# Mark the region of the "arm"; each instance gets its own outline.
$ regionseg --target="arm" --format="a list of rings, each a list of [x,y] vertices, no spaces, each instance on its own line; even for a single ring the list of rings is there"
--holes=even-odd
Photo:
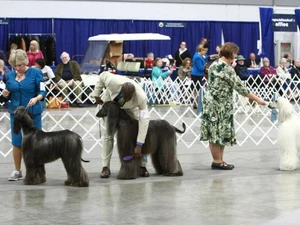
[[[81,81],[82,80],[80,75],[81,73],[80,65],[75,61],[70,61],[72,62],[71,66],[72,65],[70,69],[71,69],[73,76],[73,80],[77,81]]]
[[[154,67],[152,71],[152,77],[158,79],[160,77],[163,79],[169,76],[170,72],[169,71],[163,72],[162,71],[160,68],[156,67]]]
[[[54,73],[55,74],[55,78],[56,82],[59,82],[60,81],[62,76],[63,66],[62,64],[58,64]]]
[[[177,72],[177,75],[180,80],[184,80],[185,76],[184,78],[183,68],[181,67],[180,67]]]
[[[148,129],[150,120],[147,104],[147,100],[145,97],[145,99],[139,107],[139,124],[137,140],[135,150],[134,148],[135,157],[140,157],[141,155],[141,151],[143,143],[144,144]]]
[[[43,100],[46,95],[46,92],[44,80],[42,76],[42,72],[39,70],[37,70],[36,75],[35,84],[35,88],[37,92],[37,96],[33,98],[31,98],[28,104],[28,106],[32,106],[36,104],[39,101]]]
[[[95,98],[97,103],[99,104],[103,104],[103,101],[101,101],[100,96],[100,95],[105,87],[105,82],[108,77],[112,75],[108,72],[102,72],[99,76],[96,82],[93,93],[92,92],[92,96],[96,97]]]
[[[237,92],[243,96],[247,97],[250,99],[255,101],[259,104],[264,105],[266,104],[264,100],[250,92],[241,82],[241,81],[237,75],[236,75],[234,70],[233,69],[229,67],[230,68],[226,68],[225,75],[225,77],[229,83]]]

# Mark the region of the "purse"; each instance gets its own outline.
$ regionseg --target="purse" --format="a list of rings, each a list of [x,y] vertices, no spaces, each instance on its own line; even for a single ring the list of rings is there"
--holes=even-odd
[[[50,109],[57,109],[61,107],[61,105],[62,97],[56,97],[50,96],[49,98],[49,102],[47,108]]]

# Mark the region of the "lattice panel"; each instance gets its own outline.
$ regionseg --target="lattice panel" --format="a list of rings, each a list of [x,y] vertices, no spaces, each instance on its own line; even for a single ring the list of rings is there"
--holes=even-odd
[[[195,100],[194,95],[195,90],[191,89],[189,80],[179,81],[165,81],[161,80],[164,88],[158,92],[154,91],[158,85],[147,79],[136,79],[144,89],[149,99],[151,119],[165,119],[175,126],[181,129],[183,121],[187,127],[186,133],[178,135],[178,142],[181,142],[188,148],[201,144],[207,147],[208,142],[199,142],[201,115],[191,107]],[[277,128],[278,124],[271,121],[271,110],[266,107],[257,105],[238,95],[234,95],[235,117],[235,123],[237,135],[238,145],[242,146],[250,142],[258,145],[264,141],[268,141],[272,144],[276,143]],[[102,142],[100,138],[100,126],[103,133],[104,127],[94,115],[96,110],[93,108],[86,108],[73,111],[68,109],[46,110],[43,114],[43,129],[46,131],[54,131],[64,129],[69,129],[77,133],[82,137],[84,144],[84,150],[88,153],[94,150],[99,151],[102,147]],[[294,84],[284,88],[283,83],[271,84],[265,84],[260,77],[256,77],[254,81],[251,76],[245,83],[252,91],[269,101],[271,100],[275,93],[281,92],[285,97],[289,98],[294,106],[296,112],[299,114],[298,82],[294,81]],[[9,114],[6,112],[0,112],[0,119],[1,147],[0,152],[3,157],[7,157],[12,152],[11,143]],[[93,89],[91,86],[78,86],[82,91],[83,103],[88,101],[92,104],[94,100],[90,95]],[[63,97],[71,102],[76,101],[76,97],[72,99],[68,99],[75,96],[71,88],[68,95]],[[205,96],[205,87],[203,87],[203,92]],[[161,104],[167,107],[158,107]],[[63,94],[62,90],[57,95]],[[276,89],[280,85],[280,90]]]

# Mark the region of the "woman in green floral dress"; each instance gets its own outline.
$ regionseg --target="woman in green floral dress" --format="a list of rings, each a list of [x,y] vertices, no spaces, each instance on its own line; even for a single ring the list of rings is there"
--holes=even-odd
[[[200,141],[209,141],[210,150],[213,158],[212,169],[219,169],[230,170],[235,167],[223,161],[224,148],[227,146],[235,145],[236,143],[234,124],[233,93],[234,90],[240,94],[249,98],[255,101],[259,104],[265,105],[264,100],[251,93],[246,87],[242,85],[240,78],[236,74],[234,70],[231,66],[231,64],[237,55],[239,48],[236,44],[229,42],[224,44],[220,52],[220,58],[218,59],[210,66],[208,74],[208,84],[203,101],[203,111],[201,123],[201,134]]]

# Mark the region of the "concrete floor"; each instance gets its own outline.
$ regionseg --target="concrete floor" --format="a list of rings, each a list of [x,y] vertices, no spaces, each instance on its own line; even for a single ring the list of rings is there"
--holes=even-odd
[[[198,225],[236,225],[245,224],[254,225],[258,224],[273,225],[300,224],[300,180],[299,171],[285,172],[278,170],[279,158],[278,148],[266,141],[258,146],[247,142],[241,147],[237,146],[225,149],[225,158],[227,162],[235,165],[235,169],[231,171],[210,170],[210,165],[212,160],[209,150],[201,144],[196,144],[188,150],[181,142],[178,146],[178,157],[184,171],[184,177],[165,177],[156,175],[150,161],[147,167],[150,173],[151,177],[125,181],[115,179],[119,168],[118,156],[115,149],[111,166],[112,176],[108,179],[100,179],[99,175],[102,167],[100,158],[101,150],[83,154],[83,158],[92,161],[83,165],[89,174],[90,182],[90,187],[86,188],[67,187],[63,185],[66,173],[60,160],[46,166],[47,180],[45,184],[34,186],[25,186],[22,181],[10,182],[6,180],[13,170],[12,155],[0,160],[0,224],[7,225],[60,225],[99,224],[103,225],[134,224],[147,224],[166,225],[171,224]]]

